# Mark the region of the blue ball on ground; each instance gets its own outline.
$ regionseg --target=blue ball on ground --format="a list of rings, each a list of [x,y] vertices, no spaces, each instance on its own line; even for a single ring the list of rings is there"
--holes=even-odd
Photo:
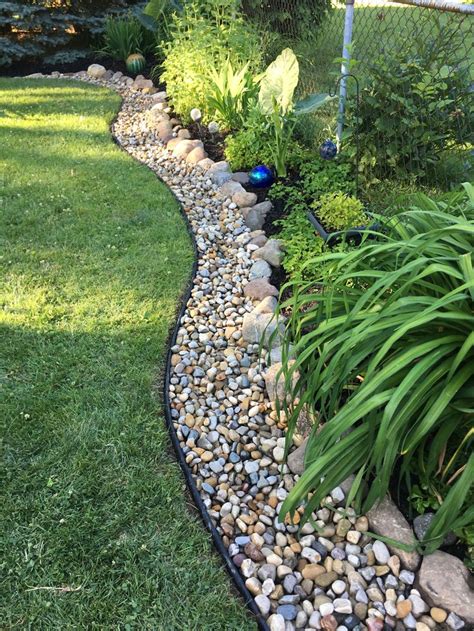
[[[319,152],[321,157],[326,160],[330,160],[334,158],[337,154],[337,146],[332,140],[328,139],[321,144]]]
[[[249,183],[255,188],[267,188],[271,186],[274,182],[274,177],[272,172],[270,168],[265,165],[258,165],[252,169],[249,173]]]

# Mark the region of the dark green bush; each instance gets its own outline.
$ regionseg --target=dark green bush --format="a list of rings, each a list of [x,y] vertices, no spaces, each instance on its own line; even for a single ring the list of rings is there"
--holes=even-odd
[[[436,182],[436,171],[444,152],[455,149],[472,138],[472,131],[474,124],[474,105],[470,89],[469,60],[462,58],[464,48],[459,40],[463,33],[436,20],[428,38],[426,32],[412,33],[406,46],[388,51],[369,65],[366,82],[361,91],[359,112],[353,112],[349,122],[353,140],[358,129],[361,151],[360,170],[366,184],[374,183],[388,176],[397,178],[410,176],[412,180]]]
[[[242,5],[245,12],[252,19],[256,21],[266,30],[277,33],[296,40],[308,38],[314,35],[314,28],[321,23],[326,14],[331,10],[331,0],[243,0]]]
[[[0,2],[0,67],[6,67],[18,62],[40,61],[45,64],[70,63],[88,55],[87,49],[91,43],[98,42],[104,28],[106,12],[116,14],[124,11],[126,3],[120,0],[62,0],[53,4],[48,0],[24,0],[20,2]]]

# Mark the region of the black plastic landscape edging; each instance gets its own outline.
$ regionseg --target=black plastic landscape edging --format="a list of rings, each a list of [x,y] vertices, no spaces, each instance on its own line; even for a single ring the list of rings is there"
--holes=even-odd
[[[381,226],[377,223],[367,226],[360,226],[341,231],[337,231],[328,233],[316,218],[312,212],[308,212],[307,215],[308,219],[325,243],[329,246],[335,245],[338,241],[350,238],[355,238],[357,242],[361,242],[364,232],[371,233],[378,230]]]
[[[177,202],[180,212],[191,240],[194,254],[194,260],[190,277],[186,287],[179,300],[179,304],[176,315],[176,322],[169,335],[167,342],[167,351],[163,381],[163,400],[165,421],[177,458],[195,505],[205,526],[210,533],[215,547],[222,557],[226,569],[243,599],[246,606],[254,616],[260,631],[271,631],[266,621],[259,610],[238,569],[233,562],[224,544],[220,535],[211,519],[187,464],[172,420],[169,394],[172,348],[175,344],[181,320],[186,310],[187,304],[191,294],[198,267],[199,253],[191,224],[181,203],[172,189],[156,172],[150,169],[158,180],[162,182],[171,193]],[[120,109],[110,124],[111,135],[114,141],[122,150],[140,165],[148,166],[125,150],[112,132],[112,128],[117,119]]]

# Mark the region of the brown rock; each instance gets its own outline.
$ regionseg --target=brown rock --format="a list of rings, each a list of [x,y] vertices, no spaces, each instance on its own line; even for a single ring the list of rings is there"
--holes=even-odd
[[[328,615],[323,617],[322,617],[320,621],[321,628],[325,631],[336,631],[338,624],[336,618],[332,615]]]
[[[202,147],[196,147],[190,151],[186,158],[186,162],[193,164],[197,164],[199,162],[203,160],[207,157],[207,154]]]
[[[168,141],[166,146],[169,151],[173,151],[177,145],[181,142],[181,139],[177,138],[172,138],[172,139]]]
[[[430,611],[430,615],[432,619],[436,622],[441,624],[442,623],[446,620],[447,616],[447,612],[442,609],[438,607],[432,607]]]
[[[320,565],[312,563],[313,564],[308,564],[302,569],[302,574],[305,579],[309,579],[313,581],[319,576],[326,573],[326,571],[324,567]]]
[[[402,619],[404,618],[411,612],[412,608],[412,604],[410,600],[406,599],[399,602],[398,602],[396,606],[397,610],[397,618]]]
[[[315,578],[315,582],[318,586],[323,587],[327,587],[333,583],[338,577],[337,573],[333,571],[331,571],[323,574],[321,574]]]
[[[246,544],[244,548],[244,551],[247,556],[252,560],[256,562],[260,562],[264,560],[265,558],[264,556],[258,547],[254,544],[250,542],[250,543]]]
[[[249,282],[244,288],[244,295],[249,298],[260,301],[264,298],[268,296],[278,296],[279,294],[277,288],[272,285],[265,279],[256,279]]]
[[[254,206],[257,202],[257,195],[254,193],[250,193],[244,190],[245,191],[239,191],[235,192],[232,196],[232,200],[239,208],[250,207]]]
[[[384,627],[384,621],[378,618],[368,618],[366,622],[367,627],[368,631],[382,631]]]
[[[193,141],[189,140],[181,140],[176,146],[173,151],[173,155],[178,158],[186,158],[189,153],[194,149]]]
[[[370,528],[375,533],[400,542],[407,545],[412,545],[416,543],[416,539],[410,526],[405,518],[390,498],[387,495],[383,500],[373,507],[367,514],[369,520]],[[391,552],[399,557],[402,565],[413,572],[418,568],[420,561],[420,556],[416,551],[410,552],[406,552],[395,546],[387,544]]]
[[[474,623],[474,592],[469,585],[469,572],[460,559],[441,551],[437,551],[424,557],[418,575],[418,582],[420,591],[425,600],[430,606],[454,612],[470,624]]]

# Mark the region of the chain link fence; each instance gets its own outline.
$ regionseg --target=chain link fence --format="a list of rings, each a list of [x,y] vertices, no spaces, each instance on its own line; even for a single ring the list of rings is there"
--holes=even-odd
[[[471,6],[461,11],[443,10],[441,2],[430,8],[381,0],[355,0],[352,40],[349,50],[352,59],[349,70],[352,76],[347,79],[348,92],[342,149],[357,164],[362,182],[368,187],[388,179],[407,182],[437,190],[447,190],[459,182],[473,179],[474,105],[474,17]],[[291,18],[299,0],[278,0],[274,2],[260,2],[260,26],[275,50],[284,45],[291,46],[300,59],[300,97],[315,92],[335,92],[337,79],[341,76],[345,6],[339,3],[315,8],[323,16],[321,20],[308,19],[306,24]],[[321,139],[335,136],[337,121],[337,107],[336,102],[305,123],[307,139],[316,149]],[[275,35],[275,13],[281,18],[281,27]]]

